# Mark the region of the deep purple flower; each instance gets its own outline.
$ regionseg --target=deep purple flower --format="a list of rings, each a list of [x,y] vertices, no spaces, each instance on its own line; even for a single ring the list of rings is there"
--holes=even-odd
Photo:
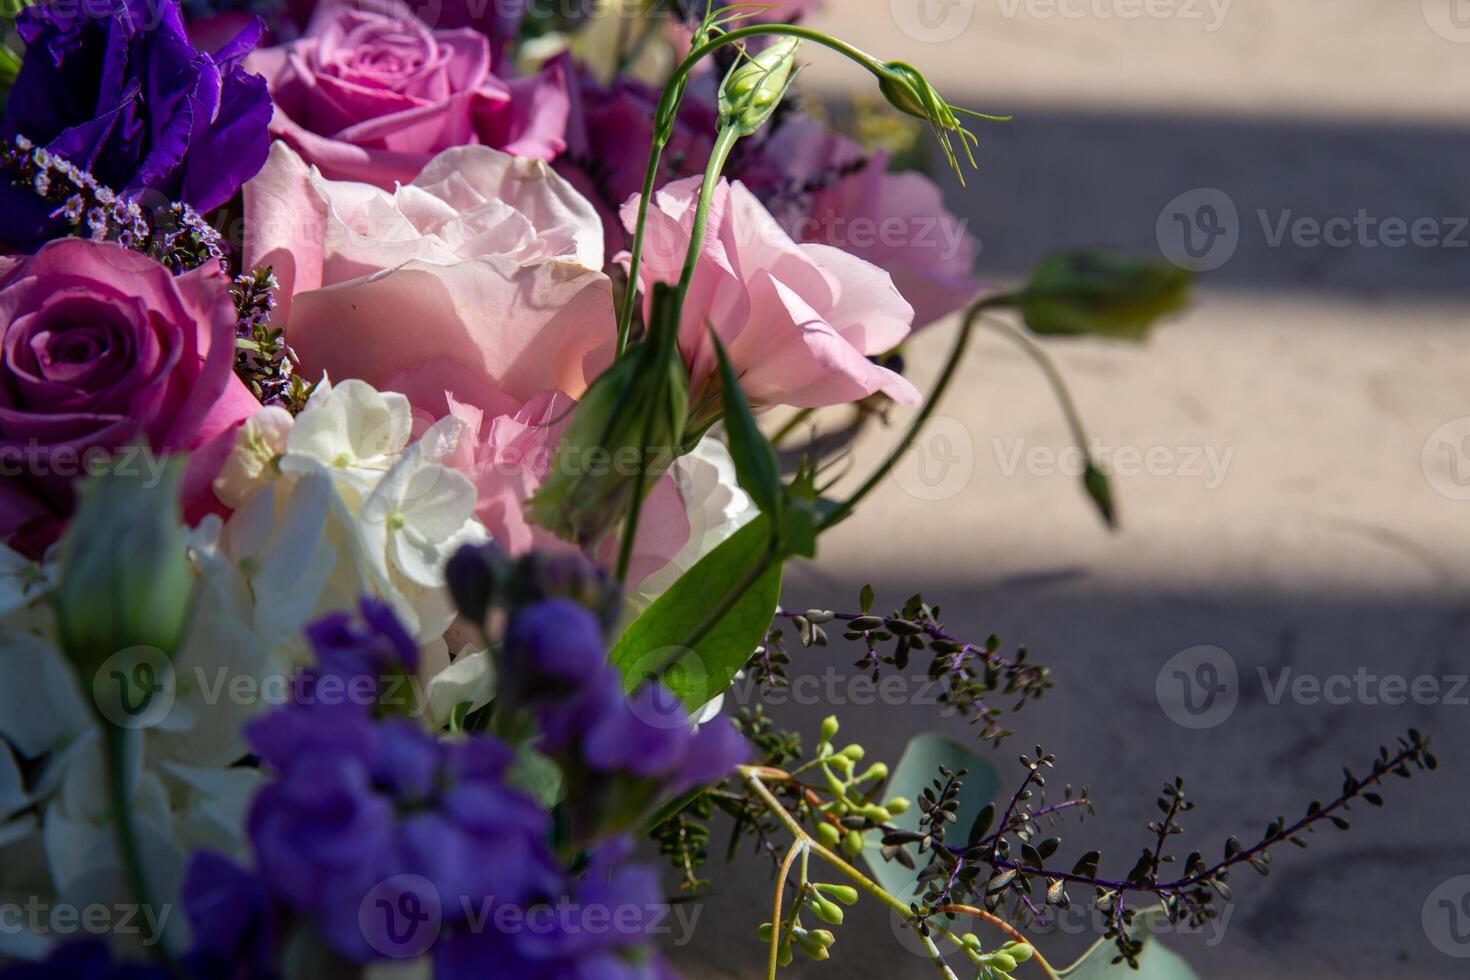
[[[272,112],[265,80],[242,69],[243,58],[255,46],[261,27],[256,21],[215,52],[199,51],[187,37],[177,0],[55,0],[23,8],[15,23],[28,52],[6,102],[4,136],[20,134],[89,172],[102,184],[148,205],[181,200],[203,211],[223,205],[264,163],[268,148],[267,126]],[[30,189],[0,182],[0,239],[14,246],[28,246],[56,230],[50,210]]]
[[[224,856],[208,851],[200,851],[191,856],[180,896],[189,920],[192,946],[186,962],[191,973],[216,980],[258,980],[276,975],[272,966],[280,931],[277,912],[261,879]]]
[[[502,663],[503,683],[507,694],[518,704],[555,699],[566,700],[576,697],[590,685],[595,678],[608,672],[607,650],[598,622],[584,606],[567,599],[552,599],[524,607],[513,615],[506,630]]]
[[[103,942],[96,940],[83,940],[60,946],[40,963],[15,965],[6,969],[0,976],[4,980],[169,980],[169,973],[162,968],[137,964],[120,963],[114,959],[110,950]]]
[[[541,735],[540,748],[560,763],[568,781],[568,803],[574,835],[585,841],[624,830],[658,803],[697,785],[718,780],[749,758],[749,747],[728,719],[720,718],[696,729],[687,707],[663,684],[651,680],[625,695],[622,675],[610,665],[594,618],[583,606],[563,600],[552,600],[524,608],[515,615],[507,631],[500,672],[508,692],[520,704],[533,703]]]
[[[335,612],[306,627],[306,634],[318,664],[301,672],[295,680],[294,693],[296,703],[302,707],[347,708],[364,714],[378,708],[384,713],[409,713],[417,706],[407,699],[410,687],[394,681],[414,675],[418,669],[419,649],[387,604],[368,596],[360,599],[358,615]]]
[[[432,931],[456,923],[488,901],[523,902],[557,891],[561,875],[545,843],[551,826],[546,811],[504,782],[513,755],[506,747],[487,737],[445,743],[404,718],[380,721],[301,711],[292,707],[255,723],[247,735],[277,778],[257,794],[246,825],[259,870],[275,899],[314,918],[325,940],[340,954],[358,962],[427,949],[434,939],[426,933],[432,909]],[[403,922],[393,919],[403,909]]]

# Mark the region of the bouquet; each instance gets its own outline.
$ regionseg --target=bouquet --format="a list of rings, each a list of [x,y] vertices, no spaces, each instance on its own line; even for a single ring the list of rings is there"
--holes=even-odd
[[[1037,701],[1053,678],[1022,651],[954,636],[920,595],[891,608],[865,589],[851,612],[783,606],[783,563],[815,556],[923,432],[976,330],[997,330],[1042,363],[1082,447],[1081,422],[1038,337],[1085,334],[1135,339],[1186,301],[1187,271],[1098,253],[1058,254],[1013,289],[974,281],[975,245],[921,169],[923,133],[959,174],[976,161],[975,113],[951,105],[914,65],[882,60],[802,22],[809,5],[590,0],[553,13],[534,5],[384,0],[35,0],[8,17],[0,73],[6,91],[0,167],[0,664],[0,909],[26,911],[21,927],[0,929],[1,977],[665,978],[656,924],[705,887],[713,822],[775,871],[771,917],[747,927],[769,950],[769,970],[833,956],[846,906],[862,900],[893,909],[941,977],[1060,976],[1025,930],[1075,900],[1101,909],[1107,939],[1077,970],[1189,975],[1146,935],[1150,920],[1206,924],[1241,866],[1265,873],[1274,848],[1369,802],[1387,777],[1436,766],[1426,738],[1413,731],[1346,778],[1340,794],[1212,856],[1172,853],[1191,801],[1173,780],[1132,870],[1106,871],[1096,850],[1064,859],[1047,827],[1093,807],[1088,794],[1045,795],[1052,754],[1027,753],[1015,792],[996,799],[968,775],[980,746],[1007,737],[1000,700]],[[793,657],[836,640],[875,678],[924,662],[944,705],[975,723],[976,747],[922,735],[893,768],[838,740],[839,718],[825,719],[808,745],[755,707],[723,708],[732,683],[778,688]],[[844,131],[793,87],[804,58],[819,52],[847,61],[872,91]],[[927,396],[905,374],[901,350],[912,332],[954,315],[956,345]],[[859,428],[894,426],[896,446],[853,485],[838,471]],[[1116,517],[1106,472],[1089,462],[1082,488],[1107,522]],[[928,227],[936,248],[869,229]]]

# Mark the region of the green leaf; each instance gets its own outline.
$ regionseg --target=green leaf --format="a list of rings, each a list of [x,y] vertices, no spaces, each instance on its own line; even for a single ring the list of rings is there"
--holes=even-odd
[[[915,802],[938,775],[940,764],[954,772],[964,769],[968,771],[957,799],[959,804],[955,826],[962,828],[971,826],[984,807],[993,800],[999,787],[999,779],[994,767],[963,744],[947,736],[931,733],[917,736],[909,742],[882,795],[885,800],[898,795]],[[876,881],[891,894],[908,902],[916,893],[917,875],[927,862],[927,855],[916,855],[918,867],[913,872],[896,861],[884,861],[881,852],[880,834],[869,835],[862,855]],[[894,819],[893,824],[900,829],[918,831],[922,814],[916,805]],[[962,843],[957,832],[952,843]]]
[[[655,675],[693,711],[724,691],[763,639],[773,619],[780,593],[782,565],[775,562],[692,651],[678,647],[694,631],[705,615],[769,554],[770,521],[762,515],[731,536],[683,575],[629,626],[611,652],[611,661],[621,672],[625,689],[630,689]]]
[[[1098,252],[1073,252],[1047,257],[1036,269],[1028,283],[1017,293],[997,300],[997,305],[1009,305],[1019,310],[1030,330],[1039,335],[1092,335],[1142,341],[1157,320],[1186,306],[1194,273],[1166,263],[1149,262]]]
[[[1182,958],[1147,935],[1150,925],[1163,915],[1157,909],[1151,909],[1136,915],[1130,934],[1135,938],[1144,938],[1143,948],[1138,957],[1138,969],[1134,970],[1125,962],[1111,962],[1118,952],[1112,940],[1100,940],[1072,965],[1058,971],[1058,977],[1064,980],[1174,980],[1198,980],[1197,975]]]
[[[562,771],[550,758],[523,744],[516,748],[516,757],[507,777],[509,783],[532,797],[545,808],[549,809],[560,803],[565,796],[565,789]]]
[[[749,494],[761,512],[776,522],[779,532],[782,509],[782,487],[777,460],[772,446],[758,426],[722,343],[711,327],[710,336],[717,354],[721,380],[725,430],[739,485]]]

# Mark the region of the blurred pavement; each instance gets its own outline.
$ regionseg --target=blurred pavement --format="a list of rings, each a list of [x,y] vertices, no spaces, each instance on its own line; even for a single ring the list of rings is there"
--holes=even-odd
[[[929,438],[855,518],[825,539],[819,561],[788,576],[787,606],[852,608],[865,580],[893,607],[916,590],[944,608],[951,631],[978,641],[993,631],[1054,669],[1056,689],[1012,719],[1018,735],[989,757],[1012,786],[1016,755],[1039,741],[1059,758],[1053,783],[1087,783],[1101,812],[1093,821],[1061,825],[1064,856],[1099,846],[1106,868],[1124,872],[1148,837],[1158,785],[1178,773],[1199,803],[1175,849],[1214,852],[1232,832],[1248,842],[1273,817],[1336,794],[1343,764],[1362,770],[1378,746],[1413,725],[1435,736],[1441,772],[1388,786],[1386,808],[1356,807],[1351,833],[1319,832],[1310,850],[1279,854],[1269,879],[1241,871],[1223,935],[1167,937],[1205,978],[1446,978],[1470,976],[1470,877],[1470,778],[1470,302],[1470,4],[1462,0],[1232,0],[832,0],[822,24],[872,52],[920,65],[953,102],[1017,116],[1010,124],[979,123],[981,173],[945,192],[982,242],[982,274],[1007,283],[1057,247],[1095,245],[1156,256],[1178,250],[1191,219],[1210,266],[1195,307],[1142,346],[1050,341],[1096,441],[1112,455],[1123,528],[1107,534],[1068,473],[1066,429],[1034,365],[997,338],[980,334]],[[765,869],[750,861],[740,870],[711,866],[718,890],[702,912],[701,943],[675,958],[690,977],[762,977],[765,955],[753,932],[770,905]],[[882,912],[860,906],[840,931],[832,963],[789,971],[794,977],[909,978],[934,974],[896,942]],[[892,763],[912,733],[942,729],[973,740],[969,727],[929,705],[840,707],[845,733]],[[1199,728],[1160,692],[1199,645],[1222,648],[1237,677],[1228,704]],[[934,378],[953,333],[939,324],[915,342],[909,369],[922,388]],[[857,70],[817,53],[805,85],[834,96],[864,83]],[[850,674],[856,649],[798,652],[793,672]],[[774,708],[773,714],[809,735],[831,703]],[[1078,930],[1042,940],[1055,964],[1090,938]],[[858,474],[877,460],[890,433],[874,433],[858,447]],[[1422,704],[1396,695],[1398,683],[1419,684]],[[1224,219],[1206,239],[1203,206]],[[1392,219],[1422,232],[1402,241]]]

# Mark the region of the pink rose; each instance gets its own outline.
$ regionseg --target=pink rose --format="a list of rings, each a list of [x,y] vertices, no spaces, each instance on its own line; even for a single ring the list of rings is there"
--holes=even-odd
[[[270,129],[330,178],[365,181],[384,188],[412,180],[433,155],[450,147],[479,144],[500,148],[514,155],[550,160],[563,150],[569,102],[562,70],[554,65],[536,76],[503,80],[492,73],[489,39],[473,28],[430,30],[401,0],[339,0],[319,6],[303,37],[293,42],[254,53],[246,64],[266,77],[276,109]]]
[[[603,272],[603,233],[596,211],[542,161],[515,158],[487,147],[464,147],[443,152],[412,182],[390,194],[366,184],[327,180],[278,142],[264,168],[246,187],[246,264],[273,264],[281,283],[277,317],[309,376],[362,379],[378,389],[401,391],[425,420],[453,414],[469,424],[449,463],[470,476],[477,486],[477,515],[500,543],[512,550],[571,547],[526,522],[521,507],[546,475],[558,437],[590,379],[609,363],[616,329],[610,281]],[[636,546],[634,573],[639,579],[680,551],[690,530],[673,485],[656,489],[649,504],[651,514]]]
[[[908,380],[868,359],[895,348],[909,333],[914,312],[882,269],[831,246],[795,243],[743,184],[721,181],[713,198],[705,242],[680,325],[680,349],[689,368],[694,398],[716,372],[717,362],[706,324],[715,328],[752,404],[815,407],[852,402],[881,391],[902,403],[918,403],[920,395]],[[684,263],[702,177],[676,181],[657,193],[649,212],[640,282],[647,295],[653,282],[677,283]],[[623,205],[624,224],[631,231],[636,225],[638,198]]]
[[[965,306],[980,289],[973,274],[978,250],[963,222],[946,209],[939,187],[923,173],[890,173],[887,151],[868,156],[856,142],[801,116],[778,128],[766,152],[786,162],[792,183],[818,188],[794,207],[781,212],[781,221],[797,240],[836,246],[887,270],[900,293],[915,307],[914,326],[924,327]]]
[[[156,453],[191,452],[185,487],[186,516],[196,519],[217,506],[210,484],[232,446],[234,427],[261,407],[233,372],[235,312],[227,277],[214,262],[177,277],[152,259],[112,243],[65,238],[47,244],[33,256],[8,266],[0,283],[0,534],[34,555],[52,541],[72,509],[74,480],[127,446],[146,445]]]
[[[603,272],[602,234],[593,208],[542,161],[514,157],[486,147],[462,147],[441,153],[411,182],[390,193],[364,183],[328,180],[278,141],[261,172],[245,186],[245,266],[273,265],[280,284],[276,317],[309,377],[358,378],[380,389],[411,365],[440,364],[480,388],[499,392],[500,406],[521,404],[544,390],[560,390],[576,398],[610,357],[616,331],[610,280]]]

